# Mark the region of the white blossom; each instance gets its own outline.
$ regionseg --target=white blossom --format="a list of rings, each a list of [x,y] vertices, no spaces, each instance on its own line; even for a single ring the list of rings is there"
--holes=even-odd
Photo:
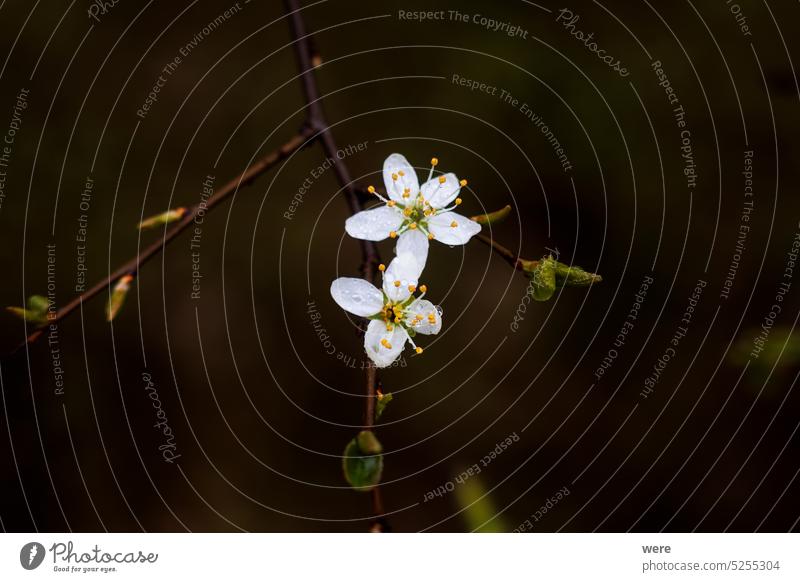
[[[371,185],[368,190],[383,201],[384,205],[360,212],[347,219],[345,229],[354,238],[376,241],[392,238],[398,238],[396,250],[397,256],[408,252],[415,257],[422,269],[427,260],[429,241],[434,239],[448,245],[463,245],[482,229],[477,222],[453,211],[462,202],[458,195],[468,181],[459,179],[452,172],[434,177],[434,172],[439,160],[431,159],[431,167],[427,181],[420,186],[415,170],[402,155],[394,153],[384,161],[383,176],[388,199],[377,193]]]
[[[364,339],[365,350],[372,361],[380,368],[388,366],[400,356],[407,341],[419,355],[424,349],[416,345],[412,338],[418,334],[438,334],[441,328],[441,310],[423,297],[427,291],[426,286],[417,284],[423,268],[414,255],[406,251],[397,255],[387,267],[380,265],[383,276],[382,289],[378,289],[366,280],[346,277],[336,279],[331,286],[331,296],[341,307],[352,314],[370,319]],[[414,296],[418,290],[420,295]]]

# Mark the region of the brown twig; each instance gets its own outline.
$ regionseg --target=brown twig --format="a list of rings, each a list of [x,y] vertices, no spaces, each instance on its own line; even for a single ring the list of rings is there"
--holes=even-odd
[[[492,238],[482,234],[477,234],[476,238],[487,245],[512,266],[515,270],[522,270],[522,265],[518,256]]]
[[[354,184],[345,163],[337,158],[338,148],[325,116],[314,70],[322,62],[312,35],[307,33],[298,0],[285,0],[294,44],[294,48],[300,71],[304,95],[307,105],[306,125],[316,131],[325,154],[331,161],[338,181],[344,192],[351,215],[364,210],[358,189]],[[369,366],[366,373],[364,429],[372,429],[374,423],[377,377],[376,368]],[[371,241],[359,240],[362,258],[361,271],[365,279],[374,282],[380,260],[376,245]],[[384,517],[380,488],[374,487],[372,494],[374,520],[369,531],[377,532],[386,531],[387,525]]]
[[[151,244],[88,290],[78,296],[49,316],[47,322],[36,329],[13,351],[15,352],[36,341],[42,334],[44,328],[63,319],[79,308],[82,303],[91,299],[110,287],[124,275],[136,276],[143,265],[164,250],[166,246],[191,225],[201,208],[200,203],[188,208],[187,213],[173,226],[167,230],[163,237]],[[258,160],[237,177],[232,179],[215,191],[213,195],[206,201],[204,210],[208,212],[238,191],[241,187],[249,185],[257,178],[296,151],[313,142],[317,138],[315,133],[311,128],[303,127],[300,132],[277,149],[270,152]]]

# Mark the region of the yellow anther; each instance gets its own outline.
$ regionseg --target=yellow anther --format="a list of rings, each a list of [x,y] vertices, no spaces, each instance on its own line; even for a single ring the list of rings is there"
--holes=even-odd
[[[400,287],[401,285],[401,281],[397,280],[393,282],[395,287]]]
[[[460,186],[463,187],[465,187],[468,183],[469,182],[465,179],[462,179],[460,182]]]
[[[408,288],[409,292],[414,293],[416,291],[416,287],[413,285],[409,285]]]
[[[406,216],[410,216],[412,213],[412,208],[410,207],[406,207],[403,212],[404,215]]]
[[[409,228],[413,230],[417,228],[417,223],[413,222],[409,224]]]
[[[397,237],[397,233],[394,231],[390,231],[389,236],[394,239],[395,238]]]
[[[415,317],[415,320],[418,321],[422,321],[423,317],[421,314],[417,314]]]
[[[399,176],[401,176],[401,177],[405,175],[404,170],[403,172],[402,170],[398,172]]]
[[[391,324],[387,324],[386,329],[388,331],[393,331],[393,326]]]
[[[458,225],[458,223],[456,221],[452,221],[450,225],[452,228],[456,228]]]
[[[381,346],[382,344],[385,348],[390,349],[392,348],[391,344],[388,340],[384,338],[385,339],[381,339]]]
[[[427,286],[423,284],[424,285],[419,286],[419,290],[423,293],[426,293],[427,291]]]
[[[395,207],[396,206],[396,202],[393,200],[391,200],[387,202],[387,206],[391,207]]]
[[[427,209],[424,211],[424,215],[429,217],[432,211],[431,209]]]
[[[428,239],[431,240],[432,240],[436,237],[431,233],[428,234]]]
[[[431,165],[433,166],[437,166],[439,162],[438,158],[435,157],[431,159]]]
[[[375,194],[376,190],[375,190],[374,186],[370,185],[367,189],[369,193],[374,194]]]
[[[416,319],[412,319],[410,323],[411,328],[412,327],[415,327],[417,323],[417,321]]]
[[[447,180],[445,176],[440,176],[438,179],[438,180],[440,184],[444,184],[446,181]]]
[[[423,348],[421,347],[416,347],[415,350],[417,354],[422,354],[423,352]]]
[[[456,198],[455,203],[456,205],[460,205],[463,202],[461,198]]]
[[[398,175],[395,173],[393,173],[392,176],[393,181],[397,181],[398,179]]]
[[[403,193],[403,197],[406,198],[410,197],[410,190],[409,188],[405,188]]]
[[[385,272],[386,268],[385,264],[380,263],[378,267],[379,271],[383,272],[384,270]]]

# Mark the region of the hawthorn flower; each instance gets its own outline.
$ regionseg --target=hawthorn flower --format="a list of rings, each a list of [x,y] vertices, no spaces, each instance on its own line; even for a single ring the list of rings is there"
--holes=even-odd
[[[463,202],[458,196],[467,181],[458,179],[453,172],[433,177],[439,159],[433,158],[427,181],[420,186],[415,170],[402,155],[396,153],[391,155],[384,161],[383,176],[388,199],[377,193],[372,185],[367,190],[384,202],[384,206],[360,212],[347,219],[345,229],[354,238],[376,241],[392,238],[398,238],[396,254],[411,253],[423,269],[427,259],[429,240],[435,239],[447,245],[463,245],[482,229],[479,223],[452,211]]]
[[[418,334],[438,334],[441,328],[441,310],[431,302],[423,298],[427,291],[426,285],[417,285],[422,269],[414,256],[409,253],[400,253],[388,266],[380,265],[383,276],[382,289],[378,289],[366,280],[346,277],[336,279],[331,286],[331,296],[343,309],[353,314],[370,320],[364,339],[364,347],[370,359],[380,368],[388,366],[399,357],[408,341],[418,355],[423,352],[423,348],[416,345],[412,338]],[[418,290],[420,296],[414,296]]]

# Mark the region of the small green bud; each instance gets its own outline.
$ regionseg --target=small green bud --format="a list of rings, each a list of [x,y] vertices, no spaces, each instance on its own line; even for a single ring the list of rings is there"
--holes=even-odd
[[[187,209],[181,206],[180,208],[172,209],[160,214],[148,218],[139,223],[138,228],[141,229],[148,229],[167,224],[181,219],[186,213]]]
[[[359,435],[350,441],[344,450],[342,463],[345,479],[357,491],[366,492],[371,490],[380,482],[383,466],[382,446],[372,431],[361,431]]]
[[[554,293],[556,288],[556,261],[550,257],[544,257],[538,264],[529,275],[532,279],[531,284],[531,294],[535,301],[546,301],[550,299]]]
[[[111,294],[110,298],[106,307],[106,318],[109,322],[114,319],[124,304],[130,285],[133,280],[133,275],[125,275],[119,279]]]
[[[489,213],[471,217],[472,220],[482,225],[490,225],[501,221],[509,215],[511,211],[511,206],[509,204],[502,209]]]
[[[376,396],[375,419],[376,421],[380,418],[383,413],[386,406],[392,401],[393,397],[392,393],[383,394],[382,392],[378,391]]]
[[[6,307],[7,311],[31,323],[40,325],[46,323],[48,319],[48,314],[49,300],[45,297],[39,295],[35,295],[29,297],[26,303],[26,307]]]
[[[589,286],[595,283],[602,281],[602,277],[600,275],[588,272],[577,266],[569,266],[562,263],[556,262],[555,270],[557,287],[578,287]]]

